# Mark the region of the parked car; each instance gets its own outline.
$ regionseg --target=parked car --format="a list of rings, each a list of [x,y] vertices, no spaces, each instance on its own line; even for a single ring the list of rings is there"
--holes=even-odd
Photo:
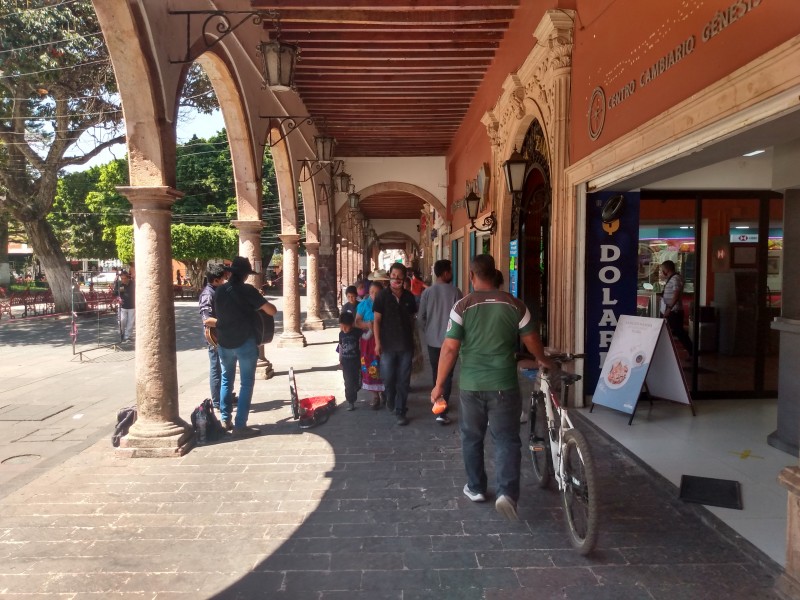
[[[118,276],[117,272],[104,272],[102,273],[97,273],[92,275],[90,280],[93,285],[113,285],[115,282]]]

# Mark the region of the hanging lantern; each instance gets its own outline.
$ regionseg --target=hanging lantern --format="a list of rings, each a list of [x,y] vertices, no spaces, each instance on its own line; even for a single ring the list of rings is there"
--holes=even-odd
[[[264,81],[264,86],[274,91],[287,91],[293,89],[295,67],[299,50],[297,46],[284,43],[277,39],[269,42],[261,42],[258,47],[262,65],[262,74]]]

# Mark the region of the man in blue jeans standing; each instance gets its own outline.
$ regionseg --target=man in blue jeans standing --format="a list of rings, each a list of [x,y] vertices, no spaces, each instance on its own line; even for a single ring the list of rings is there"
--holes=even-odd
[[[217,323],[216,314],[214,310],[214,300],[216,289],[226,282],[226,273],[222,264],[218,263],[209,263],[206,270],[206,283],[199,296],[199,309],[204,329],[216,328]],[[217,346],[207,343],[207,347],[209,358],[209,370],[210,390],[213,406],[219,411],[220,404],[221,368]]]
[[[215,295],[215,310],[217,317],[218,350],[222,369],[220,397],[220,412],[223,425],[227,430],[233,430],[234,437],[248,437],[261,434],[259,429],[247,427],[247,423],[254,385],[258,351],[256,336],[256,311],[261,310],[273,317],[277,311],[276,307],[265,299],[254,286],[244,282],[248,275],[255,274],[248,259],[244,257],[235,257],[230,266],[225,269],[231,273],[228,281],[217,288]],[[241,379],[235,423],[231,422],[232,407],[230,402],[235,382],[237,360]]]
[[[468,481],[462,492],[473,502],[482,502],[486,500],[488,482],[484,462],[484,440],[487,428],[491,431],[495,446],[497,499],[495,505],[497,511],[510,520],[517,520],[517,507],[520,491],[521,442],[519,433],[521,404],[515,357],[518,336],[543,367],[552,368],[553,364],[546,356],[529,311],[523,302],[507,293],[495,288],[495,262],[491,255],[483,254],[475,257],[470,266],[470,278],[474,291],[453,306],[441,351],[436,383],[431,394],[432,403],[443,395],[446,378],[460,353],[461,360],[460,381],[460,427],[463,457]]]
[[[375,354],[380,357],[380,372],[384,383],[387,408],[395,412],[397,425],[404,426],[408,424],[407,414],[407,399],[409,394],[412,362],[414,349],[413,332],[415,326],[414,317],[417,310],[416,300],[410,291],[404,289],[407,269],[403,264],[394,263],[389,270],[389,288],[378,293],[373,304],[374,320]]]

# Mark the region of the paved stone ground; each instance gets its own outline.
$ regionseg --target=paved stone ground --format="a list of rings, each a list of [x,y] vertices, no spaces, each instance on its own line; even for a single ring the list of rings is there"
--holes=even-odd
[[[134,598],[138,599],[255,598],[400,600],[453,599],[733,599],[778,598],[772,589],[779,569],[745,541],[736,539],[703,508],[679,502],[675,488],[637,463],[621,447],[584,425],[598,465],[601,484],[602,526],[597,552],[581,558],[569,546],[556,491],[536,488],[524,455],[520,523],[508,523],[495,512],[492,503],[474,504],[461,495],[464,479],[457,428],[435,425],[429,407],[429,371],[413,380],[409,427],[397,427],[387,411],[371,411],[362,400],[356,412],[337,411],[326,425],[302,432],[290,416],[287,371],[293,365],[302,397],[332,392],[343,402],[342,377],[336,369],[336,329],[306,333],[310,346],[300,349],[268,348],[277,374],[271,381],[257,380],[250,424],[262,428],[263,436],[199,447],[181,459],[116,459],[106,438],[0,499],[0,596],[5,600],[51,598],[76,599]],[[192,402],[183,399],[206,397],[206,381],[180,385],[186,418]],[[489,444],[490,487],[493,473]]]

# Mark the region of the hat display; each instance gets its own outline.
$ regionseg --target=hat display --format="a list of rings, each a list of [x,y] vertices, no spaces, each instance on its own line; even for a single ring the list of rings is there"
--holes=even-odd
[[[369,280],[374,281],[388,281],[389,277],[385,269],[379,269],[372,272],[368,277]]]
[[[232,260],[231,265],[225,268],[228,271],[234,274],[242,276],[257,274],[252,268],[249,259],[241,256],[237,256]]]

